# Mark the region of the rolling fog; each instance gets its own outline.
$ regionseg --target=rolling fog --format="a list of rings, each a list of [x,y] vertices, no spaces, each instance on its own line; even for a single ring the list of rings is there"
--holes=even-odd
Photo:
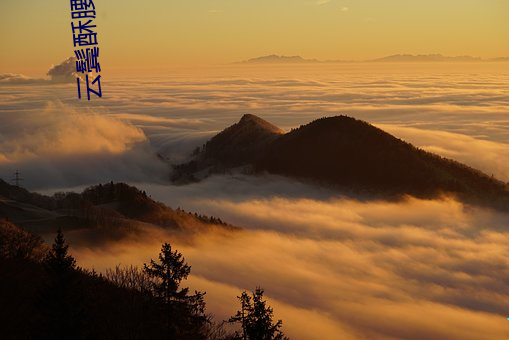
[[[172,200],[182,194],[185,205],[218,215],[227,220],[247,228],[243,231],[230,233],[207,233],[186,237],[148,230],[144,237],[112,244],[99,248],[92,246],[72,249],[80,264],[100,270],[119,264],[142,264],[157,255],[161,242],[169,240],[181,251],[192,266],[191,288],[207,291],[208,310],[220,321],[234,314],[236,305],[235,297],[243,289],[253,289],[257,286],[264,286],[278,317],[284,319],[284,332],[296,339],[315,339],[318,333],[323,339],[395,339],[491,339],[503,336],[507,330],[504,317],[509,301],[508,273],[509,267],[507,215],[464,206],[453,199],[427,201],[410,198],[400,203],[374,202],[365,203],[344,199],[317,200],[287,197],[226,199],[191,199],[182,190],[171,191]],[[211,188],[209,182],[198,185],[205,191]]]
[[[461,161],[509,182],[509,113],[508,64],[445,65],[392,65],[348,64],[323,66],[227,67],[142,78],[118,77],[103,81],[103,99],[78,102],[75,84],[0,81],[0,177],[8,180],[16,169],[21,170],[27,188],[47,192],[111,181],[128,181],[171,206],[216,216],[245,229],[239,232],[210,232],[186,237],[148,228],[142,236],[111,244],[70,246],[80,265],[101,270],[120,264],[141,264],[157,256],[162,241],[171,241],[193,267],[189,284],[193,289],[205,290],[208,310],[221,320],[233,315],[237,307],[235,297],[244,289],[265,288],[277,318],[283,319],[284,332],[295,339],[358,339],[491,339],[508,337],[507,316],[509,293],[508,215],[462,204],[450,196],[435,200],[420,200],[410,197],[401,202],[359,201],[343,197],[338,193],[275,176],[214,176],[200,183],[174,187],[167,182],[171,163],[183,161],[191,150],[248,112],[258,115],[287,130],[322,116],[346,114],[365,120],[424,149]],[[159,153],[167,161],[162,161],[154,154]]]

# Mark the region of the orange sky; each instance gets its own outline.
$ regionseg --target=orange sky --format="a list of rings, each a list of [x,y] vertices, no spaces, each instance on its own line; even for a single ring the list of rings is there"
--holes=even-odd
[[[509,56],[509,0],[320,0],[173,0],[126,1],[94,0],[97,11],[96,25],[103,69],[122,72],[138,71],[146,67],[171,68],[186,65],[227,63],[268,54],[301,55],[307,58],[330,59],[367,59],[400,53],[422,54],[439,53],[446,55],[470,55],[488,58],[492,57]],[[0,4],[0,44],[0,72],[43,74],[51,63],[57,63],[73,53],[70,7],[68,2],[26,0],[22,2],[14,0],[3,0]]]

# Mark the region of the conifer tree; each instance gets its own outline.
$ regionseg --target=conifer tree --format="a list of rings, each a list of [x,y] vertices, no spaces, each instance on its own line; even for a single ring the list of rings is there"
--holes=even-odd
[[[195,291],[195,295],[189,295],[189,288],[181,288],[180,285],[182,281],[186,279],[190,273],[191,268],[185,261],[182,255],[177,250],[173,251],[169,243],[163,243],[158,261],[151,260],[149,264],[144,264],[144,270],[152,279],[152,288],[154,296],[158,298],[161,303],[166,316],[167,338],[194,339],[201,339],[203,328],[208,320],[204,313],[205,305],[203,298],[205,293]]]
[[[68,252],[68,246],[66,243],[61,229],[58,229],[56,237],[51,249],[48,253],[45,259],[45,265],[48,276],[48,283],[44,288],[41,295],[40,308],[42,309],[45,320],[45,327],[42,332],[44,337],[55,339],[78,339],[84,336],[83,324],[84,320],[82,306],[82,291],[79,286],[78,274],[76,268],[76,261]]]
[[[182,254],[176,251],[172,251],[170,244],[164,243],[162,247],[158,262],[151,260],[149,265],[145,264],[144,267],[144,271],[151,277],[155,279],[153,287],[155,295],[162,299],[165,304],[184,299],[188,292],[188,288],[179,289],[181,281],[187,278],[190,272],[191,267],[186,264]]]
[[[257,288],[251,297],[245,290],[238,298],[241,304],[241,310],[237,311],[235,315],[228,320],[231,323],[240,323],[242,329],[242,333],[236,333],[236,338],[244,340],[280,340],[287,339],[280,329],[283,321],[279,320],[273,324],[273,309],[269,306],[267,304],[263,297],[264,292],[261,288]]]
[[[67,274],[71,272],[76,269],[76,261],[68,252],[68,246],[65,241],[62,230],[59,228],[57,231],[57,235],[52,246],[52,248],[48,253],[46,257],[46,264],[48,268],[52,272],[57,275],[62,275]]]

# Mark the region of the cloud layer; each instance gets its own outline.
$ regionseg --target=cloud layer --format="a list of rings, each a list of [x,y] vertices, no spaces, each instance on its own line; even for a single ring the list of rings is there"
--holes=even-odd
[[[504,181],[509,182],[509,149],[509,143],[496,142],[462,134],[443,131],[422,129],[388,124],[379,124],[378,127],[402,139],[419,146],[426,150],[467,164],[486,173]]]
[[[8,126],[12,117],[21,114],[25,116],[38,115],[47,108],[48,102],[61,103],[80,112],[91,111],[102,117],[110,117],[141,129],[154,153],[160,153],[172,163],[182,162],[193,148],[202,144],[215,133],[237,121],[245,113],[257,114],[287,130],[326,115],[347,114],[379,125],[395,135],[441,155],[457,159],[507,181],[509,176],[504,165],[507,159],[509,91],[505,85],[509,80],[509,72],[504,65],[481,64],[477,65],[378,65],[353,63],[338,65],[315,65],[243,66],[239,65],[219,66],[213,69],[182,70],[171,75],[148,78],[124,76],[120,78],[103,77],[102,85],[105,95],[90,101],[77,99],[76,85],[51,82],[26,84],[0,83],[1,110],[0,126]],[[47,178],[48,188],[57,185]]]
[[[257,183],[231,184],[230,200],[225,193],[214,199],[205,193],[229,178],[213,178],[199,185],[201,190],[178,187],[161,187],[159,194],[205,213],[216,215],[249,229],[235,233],[204,233],[189,237],[148,231],[144,238],[108,246],[103,249],[73,248],[81,263],[101,270],[119,263],[141,263],[157,255],[161,242],[170,241],[181,251],[192,266],[191,288],[206,290],[209,310],[219,319],[225,319],[235,312],[235,297],[243,289],[265,288],[278,317],[284,319],[286,332],[296,339],[314,339],[318,333],[322,339],[491,339],[507,336],[506,313],[509,297],[508,278],[509,272],[508,231],[509,216],[464,205],[451,199],[435,200],[421,200],[410,198],[403,202],[361,202],[339,198],[296,198],[296,192],[281,189],[281,195],[267,198],[263,188],[257,193]],[[274,188],[291,187],[286,183],[272,179]]]
[[[496,66],[384,65],[346,64],[342,65],[254,67],[224,66],[209,70],[184,70],[170,75],[146,78],[124,76],[116,79],[103,77],[104,98],[78,101],[75,84],[4,81],[0,83],[0,176],[7,177],[19,167],[29,188],[59,188],[122,179],[140,186],[154,197],[176,207],[220,217],[227,221],[247,228],[242,233],[206,233],[190,238],[150,229],[146,234],[121,243],[73,247],[80,264],[101,270],[118,264],[142,263],[157,255],[161,242],[172,241],[193,266],[191,286],[208,291],[207,299],[210,310],[221,320],[235,313],[235,297],[241,290],[264,286],[278,317],[284,319],[285,331],[294,338],[353,339],[489,339],[508,338],[507,318],[509,265],[507,215],[470,207],[448,198],[432,201],[409,198],[403,202],[359,202],[342,198],[328,190],[272,176],[250,178],[243,176],[213,177],[202,183],[179,187],[163,183],[170,169],[154,155],[159,153],[172,162],[183,160],[188,152],[218,131],[238,120],[243,113],[257,114],[288,130],[324,115],[348,114],[371,122],[425,149],[457,159],[508,181],[509,108],[509,71]]]
[[[38,188],[53,184],[55,186],[71,186],[111,180],[144,180],[161,181],[169,171],[168,167],[159,160],[147,141],[144,132],[136,127],[114,118],[87,111],[83,111],[58,102],[49,102],[45,108],[26,114],[22,112],[5,113],[1,116],[4,123],[0,126],[0,172],[8,179],[15,169],[20,169],[28,187]]]

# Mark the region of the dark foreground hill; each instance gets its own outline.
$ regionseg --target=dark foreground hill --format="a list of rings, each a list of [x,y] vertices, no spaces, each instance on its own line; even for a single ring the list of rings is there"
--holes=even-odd
[[[159,264],[151,261],[147,267],[119,266],[102,274],[78,267],[74,259],[68,255],[64,239],[59,245],[56,238],[51,248],[41,237],[53,238],[58,227],[64,229],[67,235],[75,233],[73,246],[80,242],[92,250],[101,241],[111,242],[129,235],[139,236],[142,232],[151,237],[148,228],[163,228],[174,232],[166,233],[166,237],[181,236],[192,237],[194,233],[219,228],[229,230],[237,229],[215,218],[188,213],[180,209],[174,210],[148,197],[146,193],[124,183],[110,183],[93,186],[80,193],[58,193],[51,197],[30,192],[22,188],[0,181],[0,339],[133,339],[230,339],[229,335],[215,337],[216,332],[222,332],[222,327],[213,325],[210,315],[205,315],[205,304],[202,292],[191,293],[187,288],[179,288],[180,282],[189,275],[190,268],[179,253],[163,246],[166,255],[157,257],[167,265],[158,272]]]
[[[79,339],[127,339],[224,340],[242,339],[241,332],[235,329],[246,329],[251,332],[250,339],[272,339],[274,334],[279,334],[278,339],[284,339],[280,320],[273,322],[273,312],[263,297],[263,290],[258,288],[252,299],[241,305],[243,318],[229,318],[229,330],[224,326],[226,321],[213,321],[213,315],[206,312],[205,291],[192,291],[183,285],[191,271],[191,266],[187,264],[183,255],[166,242],[162,246],[158,257],[152,259],[141,267],[120,265],[100,273],[80,267],[73,256],[60,228],[52,245],[46,244],[40,236],[16,225],[9,220],[0,217],[0,339],[49,339],[56,340]],[[122,211],[126,214],[145,217],[162,210],[167,213],[167,208],[147,198],[145,194],[132,187],[122,184],[93,186],[81,194],[74,194],[65,209],[73,209],[75,202],[92,204],[96,206],[115,204],[114,210],[120,215]],[[8,194],[42,205],[51,204],[62,205],[70,195],[49,198],[1,183]],[[19,204],[20,213],[29,206],[38,213],[45,208],[25,203]],[[202,225],[221,223],[209,220],[201,221]],[[192,215],[195,223],[206,218]],[[96,242],[86,244],[87,249],[94,249]],[[166,237],[172,238],[175,233],[168,233]],[[102,234],[103,230],[95,230],[95,234]]]
[[[346,116],[322,118],[284,134],[279,132],[274,126],[258,117],[249,115],[243,117],[240,122],[228,128],[210,140],[195,157],[193,161],[175,168],[174,179],[182,181],[196,179],[208,174],[239,168],[252,173],[270,173],[291,177],[337,188],[343,192],[357,195],[392,198],[407,195],[426,198],[431,198],[450,193],[467,202],[490,206],[505,210],[509,209],[509,190],[506,184],[464,164],[424,151],[385,132],[365,122]],[[221,140],[220,145],[227,145],[227,153],[218,154],[217,140]],[[246,120],[256,121],[251,131],[242,123]],[[235,137],[228,140],[229,135]]]
[[[208,339],[212,325],[206,315],[201,311],[197,312],[190,308],[194,306],[192,302],[188,303],[181,302],[168,305],[154,292],[151,279],[147,274],[136,267],[119,267],[102,275],[75,266],[74,259],[68,255],[50,259],[49,255],[50,247],[39,237],[5,220],[0,220],[0,322],[0,338],[5,339],[179,339]]]
[[[49,339],[56,340],[79,339],[136,339],[213,340],[258,339],[289,339],[281,332],[282,320],[273,321],[273,310],[263,297],[263,290],[258,287],[251,297],[244,291],[240,310],[227,321],[215,322],[212,314],[206,313],[205,291],[192,291],[183,285],[191,271],[191,266],[187,264],[183,255],[166,242],[162,246],[158,257],[144,264],[142,269],[136,266],[117,266],[100,274],[92,270],[81,268],[72,254],[61,230],[57,234],[51,247],[44,243],[42,238],[19,227],[8,221],[0,219],[0,339]]]

